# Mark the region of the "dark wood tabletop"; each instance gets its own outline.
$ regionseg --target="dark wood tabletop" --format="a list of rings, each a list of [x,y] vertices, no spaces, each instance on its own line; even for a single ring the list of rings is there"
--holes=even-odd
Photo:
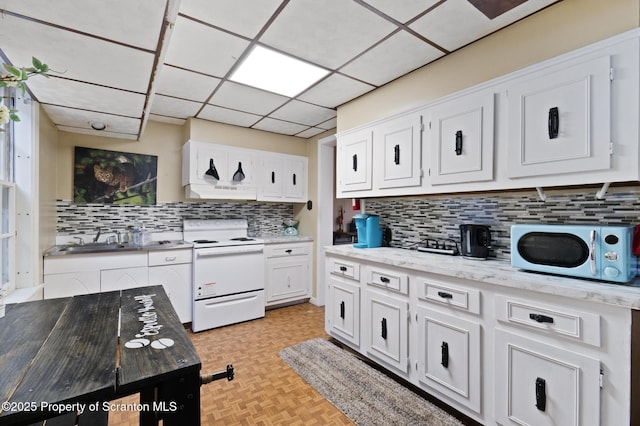
[[[71,411],[83,411],[88,413],[89,409],[107,412],[113,407],[108,401],[136,393],[141,395],[139,408],[141,424],[156,424],[161,418],[164,425],[179,424],[200,424],[200,360],[194,347],[162,287],[153,286],[127,290],[21,303],[7,306],[5,315],[0,322],[0,424],[26,424]]]

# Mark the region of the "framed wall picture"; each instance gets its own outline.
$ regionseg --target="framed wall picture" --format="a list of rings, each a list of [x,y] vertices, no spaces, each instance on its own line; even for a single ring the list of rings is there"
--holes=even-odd
[[[157,156],[113,151],[91,148],[75,147],[74,168],[74,203],[83,203],[126,204],[149,205],[156,204],[157,174]]]

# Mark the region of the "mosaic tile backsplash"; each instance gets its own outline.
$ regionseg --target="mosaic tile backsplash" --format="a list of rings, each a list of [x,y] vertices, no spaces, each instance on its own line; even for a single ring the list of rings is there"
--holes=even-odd
[[[510,259],[510,225],[518,223],[550,223],[620,225],[633,225],[640,224],[640,186],[610,188],[604,200],[598,200],[594,197],[597,189],[586,189],[546,191],[548,198],[542,202],[535,191],[473,194],[462,194],[437,196],[367,199],[366,204],[367,213],[379,214],[381,225],[390,228],[392,233],[391,246],[408,248],[419,244],[427,238],[460,240],[459,224],[472,223],[489,225],[492,233],[492,248],[490,257],[502,259]]]
[[[293,205],[288,203],[232,202],[190,202],[160,203],[151,206],[133,205],[74,204],[69,201],[57,200],[57,236],[85,234],[95,234],[99,227],[103,235],[126,231],[128,226],[144,227],[153,232],[182,232],[182,220],[187,219],[233,219],[240,218],[247,219],[249,226],[248,232],[250,236],[281,233],[283,229],[282,220],[288,218],[293,218]]]

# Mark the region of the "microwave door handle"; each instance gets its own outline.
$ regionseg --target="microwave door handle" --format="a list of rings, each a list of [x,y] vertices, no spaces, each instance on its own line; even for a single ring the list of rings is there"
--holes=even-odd
[[[596,265],[596,230],[591,230],[590,235],[590,245],[589,258],[591,274],[594,276],[598,275],[597,274]]]

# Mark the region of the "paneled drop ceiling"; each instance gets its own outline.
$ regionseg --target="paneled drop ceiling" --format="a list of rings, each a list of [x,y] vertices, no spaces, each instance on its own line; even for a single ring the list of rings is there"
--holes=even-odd
[[[336,127],[336,107],[372,90],[548,6],[558,0],[169,0],[0,0],[0,61],[17,66],[29,66],[34,55],[52,68],[49,79],[37,76],[28,80],[29,93],[38,101],[59,130],[135,140],[141,138],[148,120],[180,124],[190,117],[307,138]],[[292,98],[231,82],[228,77],[256,44],[267,47],[317,65],[329,71],[328,75],[306,90]],[[106,123],[105,131],[92,130],[91,123]]]

